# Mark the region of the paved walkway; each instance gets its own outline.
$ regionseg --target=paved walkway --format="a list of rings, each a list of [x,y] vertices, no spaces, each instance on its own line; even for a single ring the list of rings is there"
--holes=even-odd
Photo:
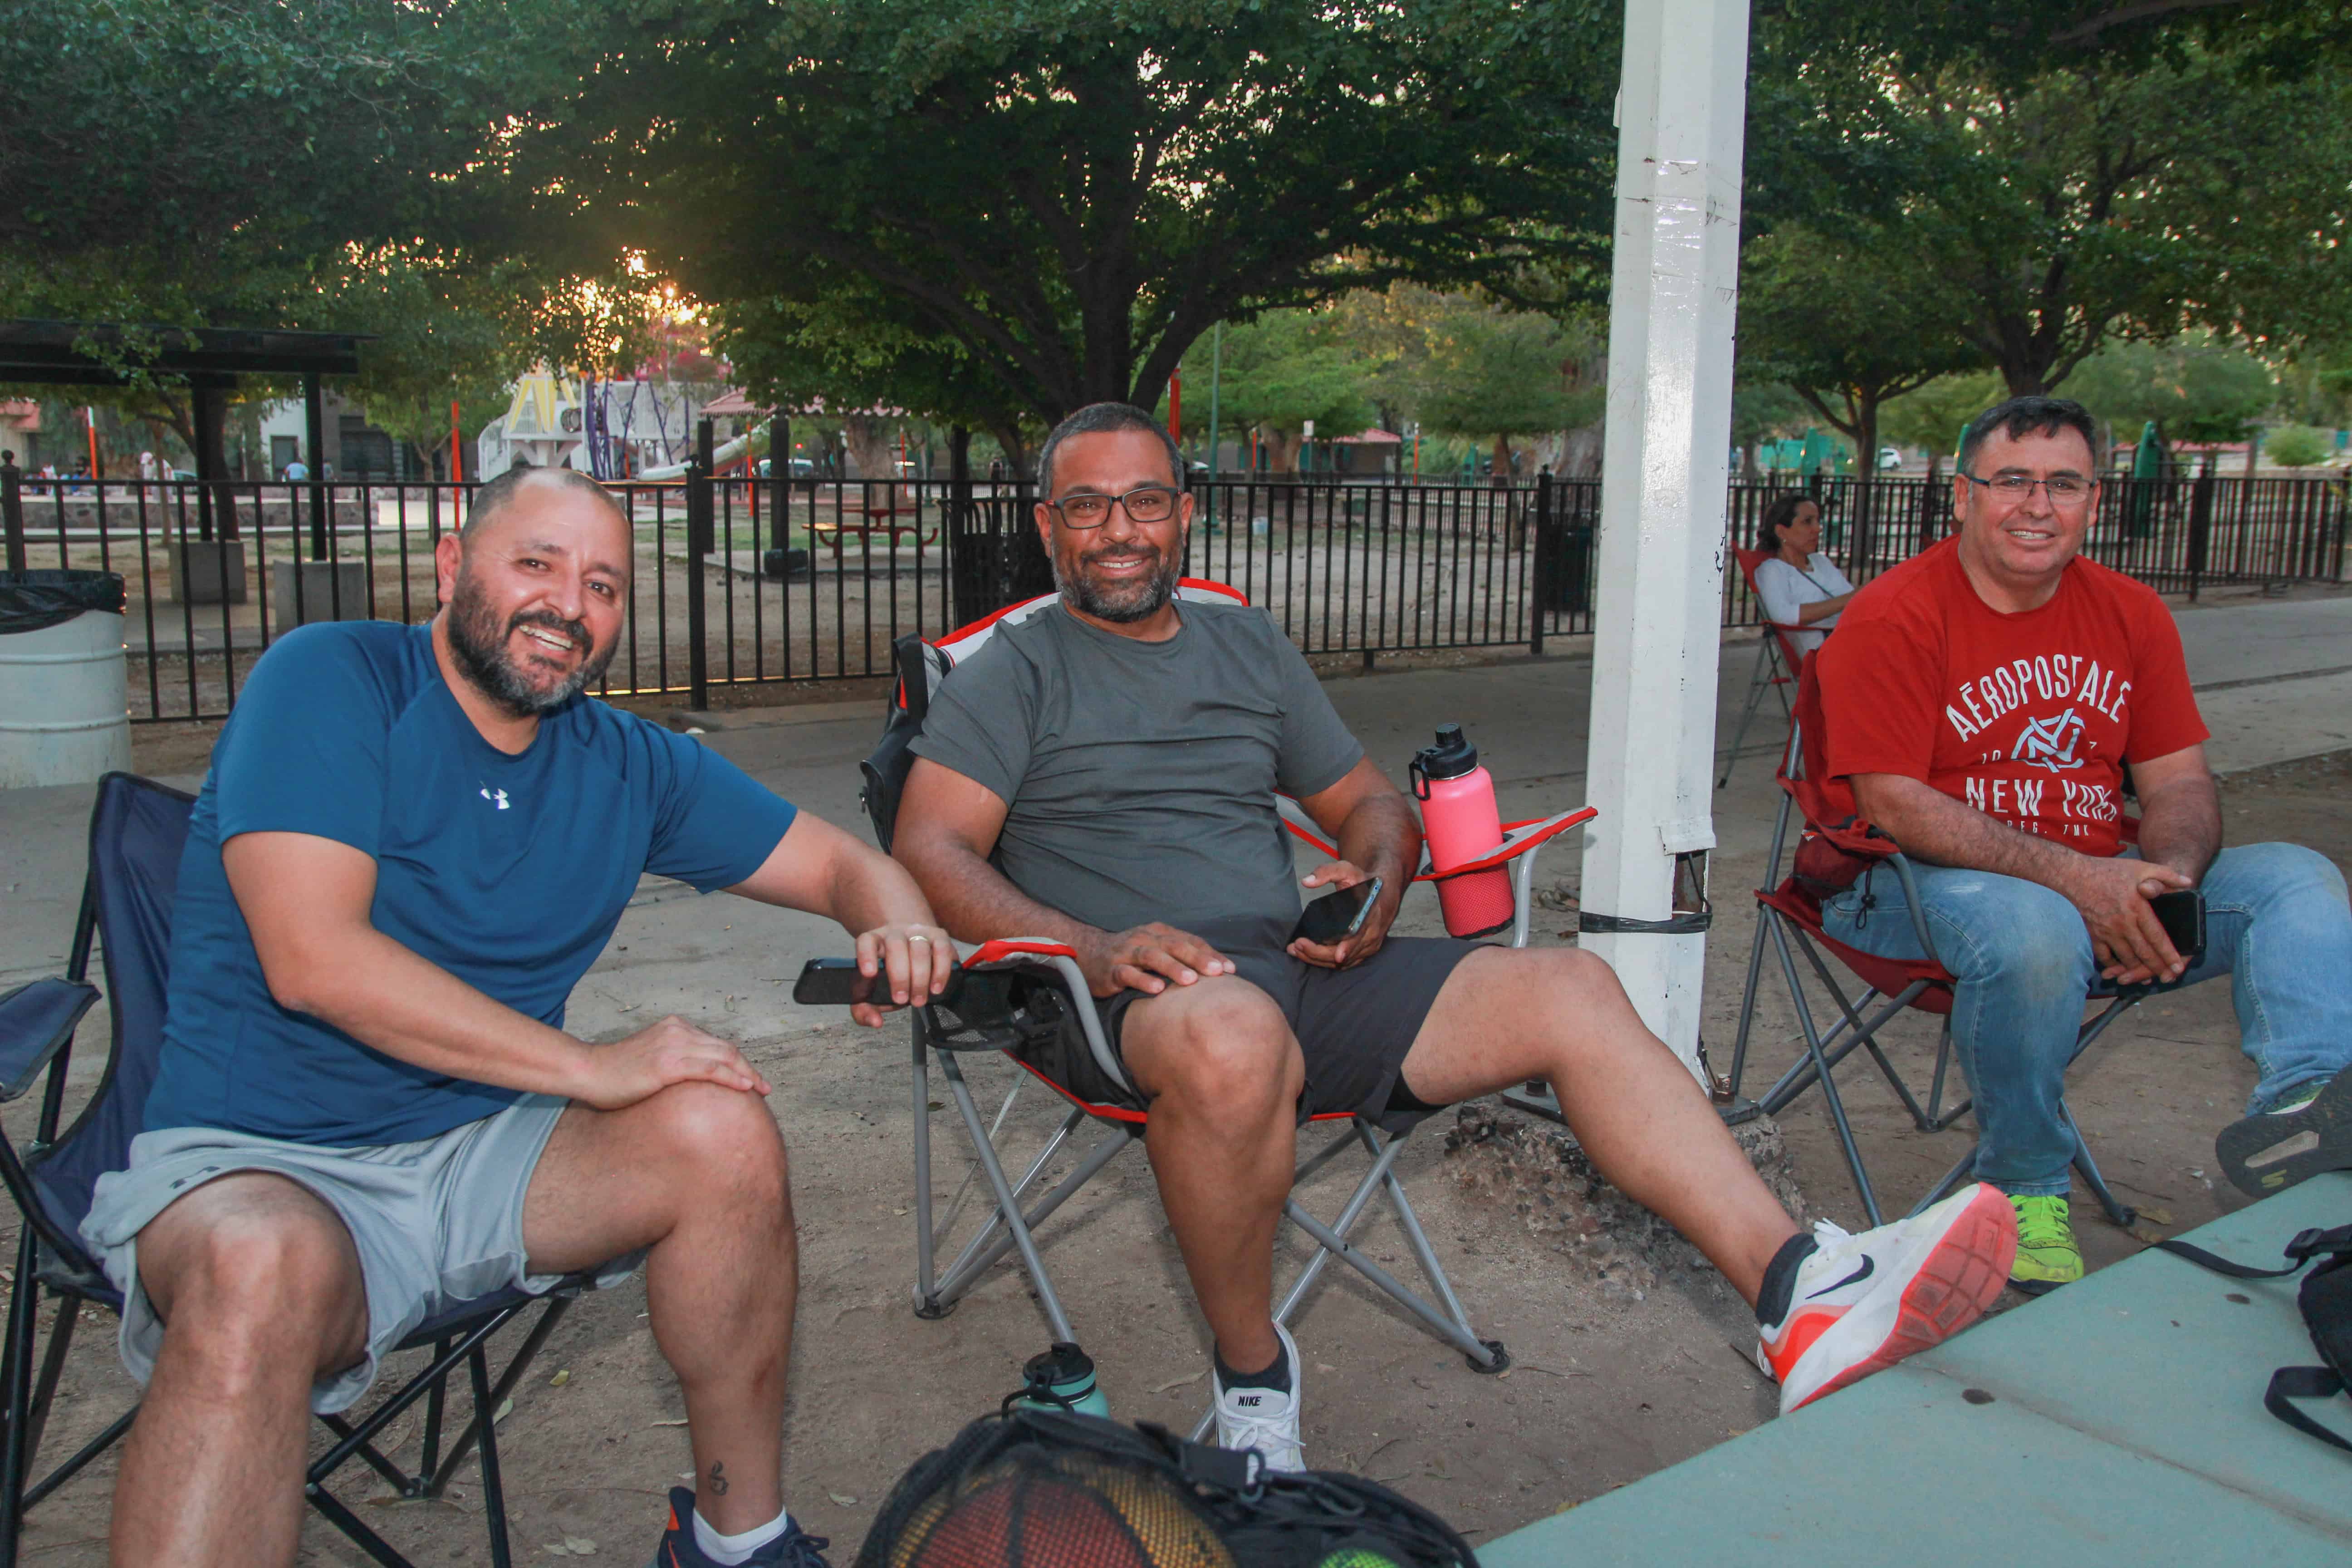
[[[2152,1249],[1980,1325],[1960,1338],[1792,1415],[1479,1548],[1485,1568],[1699,1563],[1797,1568],[1982,1568],[1989,1563],[2050,1563],[2194,1568],[2236,1563],[2337,1565],[2352,1560],[2352,1459],[2270,1417],[2261,1403],[2273,1368],[2318,1361],[2295,1304],[2296,1280],[2234,1281]],[[2273,1268],[2296,1231],[2352,1221],[2352,1175],[2332,1173],[2189,1233],[2184,1238],[2232,1260]],[[2311,1409],[2352,1436],[2352,1402]]]

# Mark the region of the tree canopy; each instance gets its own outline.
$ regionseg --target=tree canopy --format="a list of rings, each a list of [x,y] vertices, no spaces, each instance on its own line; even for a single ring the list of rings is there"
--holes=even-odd
[[[907,384],[943,404],[995,405],[1046,422],[1097,399],[1151,402],[1189,346],[1212,325],[1404,278],[1510,288],[1539,258],[1557,278],[1598,261],[1608,228],[1618,16],[1597,1],[1433,0],[1406,8],[1368,0],[730,0],[565,13],[586,65],[579,94],[519,146],[551,216],[582,219],[713,304],[725,341],[765,324],[793,333],[857,301],[876,389]]]

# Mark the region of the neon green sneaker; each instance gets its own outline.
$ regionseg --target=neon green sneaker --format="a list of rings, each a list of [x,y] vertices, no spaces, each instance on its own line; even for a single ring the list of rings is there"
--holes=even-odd
[[[2071,1227],[2067,1197],[2061,1195],[2011,1195],[2020,1236],[2010,1282],[2024,1294],[2038,1295],[2084,1278],[2084,1265]]]

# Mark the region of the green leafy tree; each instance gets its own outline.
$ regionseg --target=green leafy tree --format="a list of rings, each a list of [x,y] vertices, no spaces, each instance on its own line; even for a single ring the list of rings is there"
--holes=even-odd
[[[1256,430],[1269,455],[1269,468],[1277,473],[1296,473],[1304,428],[1310,420],[1324,436],[1352,435],[1373,425],[1378,411],[1363,388],[1360,363],[1328,311],[1276,310],[1224,331],[1220,416],[1231,427]],[[1187,430],[1206,431],[1207,399],[1196,395],[1186,397]]]
[[[1998,372],[1983,371],[1942,376],[1885,405],[1881,416],[1881,431],[1885,439],[1900,445],[1922,447],[1947,459],[1956,455],[1961,431],[1969,421],[2008,395]]]
[[[1875,470],[1883,405],[1940,377],[1976,368],[1985,357],[1966,333],[1965,309],[1954,293],[1923,274],[1914,250],[1919,237],[1899,225],[1855,223],[1827,234],[1791,225],[1750,244],[1742,258],[1738,335],[1741,362],[1790,387],[1814,412],[1853,442],[1865,477]]]
[[[1422,424],[1441,433],[1493,442],[1494,471],[1500,476],[1514,470],[1510,441],[1592,422],[1599,419],[1606,391],[1581,377],[1582,363],[1595,350],[1595,333],[1571,328],[1545,314],[1507,310],[1462,300],[1426,322],[1427,351],[1412,374],[1412,405]]]
[[[1188,349],[1210,325],[1406,279],[1520,289],[1538,259],[1559,277],[1601,255],[1607,226],[1619,21],[1609,6],[1456,0],[1398,6],[1377,0],[728,0],[596,11],[548,7],[584,61],[578,95],[520,141],[517,153],[548,215],[578,216],[728,314],[754,300],[791,330],[866,289],[887,302],[871,319],[873,367],[925,386],[947,368],[958,400],[986,401],[1041,422],[1097,399],[1152,403]]]
[[[2306,426],[2284,426],[2269,431],[2263,441],[2263,450],[2273,466],[2289,468],[2303,468],[2315,466],[2324,461],[2334,446],[2324,432]]]
[[[2145,422],[2155,421],[2163,441],[2231,442],[2246,439],[2258,418],[2276,402],[2278,389],[2271,370],[2255,357],[2203,333],[2193,333],[2159,344],[2131,342],[2110,343],[2081,364],[2065,391],[2111,427],[2112,436],[2137,439]]]
[[[2287,344],[2326,338],[2352,320],[2352,284],[2340,259],[2352,235],[2352,206],[2342,182],[2321,174],[2352,160],[2352,74],[2340,69],[2344,47],[2315,26],[2318,5],[2279,5],[2256,20],[2189,16],[2182,6],[2066,7],[1997,17],[1986,5],[1926,8],[1884,1],[1853,6],[1790,5],[1760,26],[1749,146],[1773,146],[1753,209],[1766,226],[1797,219],[1825,232],[1859,221],[1895,226],[1913,239],[1919,275],[1963,307],[1965,334],[2014,395],[2053,390],[2110,336],[2166,337],[2194,321],[2250,340]]]

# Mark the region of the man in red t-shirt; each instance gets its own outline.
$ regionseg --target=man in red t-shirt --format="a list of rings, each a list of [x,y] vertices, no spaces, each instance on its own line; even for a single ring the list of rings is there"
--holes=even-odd
[[[2262,1074],[2242,1120],[2221,1131],[2216,1153],[2233,1183],[2257,1195],[2352,1161],[2352,913],[2338,869],[2313,850],[2277,843],[2221,849],[2218,802],[2176,626],[2152,589],[2079,555],[2098,486],[2090,417],[2077,403],[2032,396],[2000,404],[1968,427],[1954,483],[1958,532],[1862,588],[1818,658],[1831,776],[1851,785],[1859,815],[1905,847],[1938,960],[1956,975],[1952,1037],[1974,1094],[1981,1138],[1975,1174],[2011,1194],[2021,1235],[2013,1279],[2033,1290],[2082,1276],[2065,1204],[2075,1142],[2059,1100],[2086,994],[2231,974],[2243,1049]],[[1825,929],[1839,941],[1885,957],[1924,958],[1898,879],[1879,875],[1825,901]],[[2169,942],[2150,900],[2200,888],[2208,914],[2208,947],[2194,964]],[[2122,842],[2125,766],[2139,807],[2136,849]]]

